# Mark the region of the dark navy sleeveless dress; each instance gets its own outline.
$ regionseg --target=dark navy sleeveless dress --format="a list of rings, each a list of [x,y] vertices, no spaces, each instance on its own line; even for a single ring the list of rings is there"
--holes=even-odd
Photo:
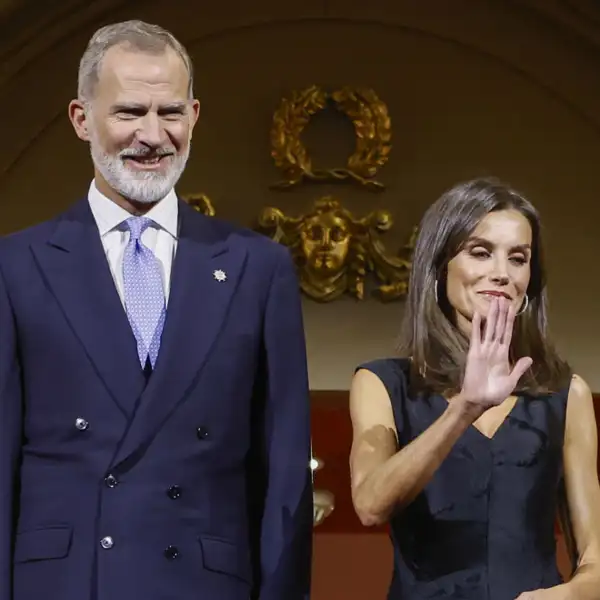
[[[446,599],[493,600],[513,600],[524,591],[554,586],[562,582],[556,564],[556,548],[554,530],[558,495],[563,482],[562,455],[568,388],[556,394],[532,397],[522,395],[491,440],[471,426],[459,440],[423,492],[406,508],[393,516],[390,525],[394,554],[394,569],[388,600]],[[446,410],[447,402],[441,395],[411,398],[408,394],[408,360],[384,359],[363,364],[359,368],[370,370],[384,383],[391,400],[400,446],[407,445],[432,424]]]

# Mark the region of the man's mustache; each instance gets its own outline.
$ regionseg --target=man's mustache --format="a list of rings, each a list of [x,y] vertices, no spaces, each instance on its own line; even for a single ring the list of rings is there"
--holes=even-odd
[[[175,153],[175,149],[167,147],[168,148],[130,148],[122,150],[119,154],[119,158],[127,158],[150,157],[162,157],[176,154]]]

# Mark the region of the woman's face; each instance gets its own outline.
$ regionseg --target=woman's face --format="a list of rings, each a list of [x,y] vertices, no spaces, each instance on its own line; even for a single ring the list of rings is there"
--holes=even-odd
[[[532,239],[532,229],[526,217],[515,209],[492,212],[482,219],[459,253],[448,263],[446,289],[447,298],[454,312],[456,325],[465,333],[469,334],[472,319],[476,310],[485,319],[493,298],[503,297],[518,310],[522,307],[529,283]]]

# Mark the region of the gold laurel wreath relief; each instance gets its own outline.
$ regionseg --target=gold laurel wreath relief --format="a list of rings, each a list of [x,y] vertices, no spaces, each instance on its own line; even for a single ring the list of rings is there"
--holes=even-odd
[[[384,189],[384,185],[374,179],[378,171],[388,160],[391,149],[391,120],[387,107],[372,89],[345,87],[331,94],[314,85],[303,90],[293,92],[290,98],[284,98],[274,114],[271,135],[272,156],[277,167],[283,171],[285,179],[273,185],[276,189],[288,188],[302,183],[305,179],[319,181],[339,181],[351,179],[373,191],[380,191]],[[326,108],[330,102],[353,122],[357,142],[354,152],[348,159],[346,168],[324,169],[314,169],[309,154],[301,139],[302,132],[316,113]]]

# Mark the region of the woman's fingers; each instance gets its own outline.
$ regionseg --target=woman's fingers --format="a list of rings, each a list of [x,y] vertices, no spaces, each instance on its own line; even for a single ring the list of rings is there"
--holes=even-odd
[[[470,345],[471,349],[479,347],[481,340],[481,315],[476,309],[472,317],[471,330],[471,336]]]
[[[519,382],[521,378],[527,370],[532,366],[533,360],[529,357],[521,357],[514,366],[510,376],[511,377],[513,389],[517,387]]]
[[[504,331],[501,339],[501,343],[509,347],[512,339],[514,324],[516,316],[516,309],[513,303],[509,303],[509,304],[506,316],[506,323]]]
[[[509,304],[508,300],[504,298],[498,298],[498,314],[496,327],[494,336],[493,340],[499,344],[501,344],[507,330],[507,316]]]
[[[490,303],[487,315],[485,324],[484,341],[486,343],[490,343],[493,341],[497,324],[498,318],[498,299],[494,297]]]

